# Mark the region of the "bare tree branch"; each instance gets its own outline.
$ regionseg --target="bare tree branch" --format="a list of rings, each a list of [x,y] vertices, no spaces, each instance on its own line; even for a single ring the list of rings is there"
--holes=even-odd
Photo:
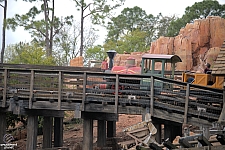
[[[1,3],[0,6],[4,8],[4,7]]]

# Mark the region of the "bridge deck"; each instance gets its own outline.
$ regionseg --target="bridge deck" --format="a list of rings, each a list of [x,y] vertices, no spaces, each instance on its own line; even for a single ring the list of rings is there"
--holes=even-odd
[[[149,112],[155,117],[181,123],[204,124],[211,125],[211,122],[218,120],[222,109],[223,101],[223,91],[218,89],[214,89],[185,83],[168,79],[151,76],[135,75],[123,75],[86,71],[89,69],[84,70],[72,68],[63,68],[52,67],[43,68],[26,65],[19,65],[15,66],[10,64],[0,67],[0,110],[11,111],[16,114],[20,114],[24,113],[24,110],[53,110],[57,111],[74,110],[79,110],[87,112],[93,112],[119,114],[142,114]],[[144,81],[149,81],[146,85],[139,84]]]

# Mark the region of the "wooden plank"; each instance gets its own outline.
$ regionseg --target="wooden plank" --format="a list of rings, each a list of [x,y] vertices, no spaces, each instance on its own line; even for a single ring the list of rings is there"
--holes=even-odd
[[[26,146],[26,150],[34,150],[36,149],[37,141],[37,136],[38,122],[38,118],[37,116],[29,115],[28,116],[27,121],[28,119],[27,128],[27,139]]]
[[[51,148],[52,146],[52,136],[53,122],[53,118],[51,117],[44,117],[43,128],[43,148]]]
[[[33,108],[32,107],[33,91],[34,89],[33,90],[34,82],[34,77],[35,75],[34,70],[31,70],[30,84],[30,89],[29,102],[29,109]]]
[[[4,143],[3,140],[3,138],[6,133],[6,127],[7,123],[6,120],[6,113],[2,112],[0,112],[0,130],[1,128],[0,133],[0,144]],[[1,146],[0,148],[1,150]],[[3,150],[3,147],[2,148]]]
[[[116,113],[117,115],[118,111],[118,99],[119,85],[119,76],[117,73],[116,78],[115,91],[115,108],[114,113]]]
[[[98,125],[97,130],[98,128],[97,133],[97,145],[98,147],[102,147],[106,146],[106,121],[104,120],[98,120]]]
[[[83,124],[83,145],[82,149],[85,150],[92,150],[93,148],[93,120],[91,119],[84,119]]]
[[[54,117],[54,147],[62,147],[63,145],[63,117]]]
[[[57,107],[59,111],[61,109],[61,105],[62,93],[62,71],[59,71],[58,80],[58,106]]]
[[[2,107],[6,107],[6,103],[7,89],[7,81],[8,71],[6,68],[4,71],[4,85],[3,94],[3,98]]]
[[[187,117],[188,113],[188,108],[189,102],[190,88],[190,84],[188,83],[186,88],[186,92],[185,105],[184,119],[184,124],[188,124],[187,123],[188,115]]]
[[[87,80],[87,76],[86,72],[84,72],[83,77],[83,93],[82,104],[81,108],[83,112],[85,109],[86,93],[86,88]]]
[[[154,103],[154,76],[151,76],[151,94],[150,107],[150,112],[151,116],[154,116],[154,105],[153,107]]]

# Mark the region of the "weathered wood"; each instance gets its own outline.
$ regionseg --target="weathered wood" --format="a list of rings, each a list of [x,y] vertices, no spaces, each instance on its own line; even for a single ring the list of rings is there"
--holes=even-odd
[[[118,113],[118,100],[119,86],[119,76],[117,73],[116,78],[115,91],[115,108],[114,113]]]
[[[176,146],[172,144],[172,142],[167,139],[165,140],[164,140],[163,144],[166,148],[171,149],[176,149],[177,147]]]
[[[84,119],[83,126],[83,145],[82,150],[92,150],[93,148],[93,120],[91,119]]]
[[[62,147],[63,145],[63,117],[54,117],[54,147]]]
[[[104,147],[106,144],[106,121],[104,120],[98,120],[98,124],[97,137],[97,146],[100,147]]]
[[[151,76],[151,94],[150,107],[150,112],[151,116],[154,116],[154,78],[155,77]]]
[[[7,81],[8,71],[6,68],[4,71],[4,85],[3,94],[3,98],[2,107],[6,107],[6,101],[7,87]]]
[[[117,121],[118,119],[118,114],[110,113],[106,113],[92,112],[82,112],[81,115],[82,118],[85,119],[99,120],[112,121]]]
[[[52,138],[53,122],[53,118],[51,117],[44,117],[43,128],[43,148],[51,148],[52,146]]]
[[[203,134],[199,136],[198,135],[197,139],[201,144],[203,146],[212,146],[212,144],[206,139],[207,138],[203,136]]]
[[[116,121],[107,121],[107,137],[116,137]]]
[[[85,72],[83,75],[83,94],[82,98],[83,96],[82,101],[82,105],[81,110],[84,111],[85,110],[85,106],[86,94],[86,89],[87,79],[87,75]]]
[[[61,105],[62,91],[62,73],[63,72],[59,71],[58,84],[58,106],[57,107],[59,111],[61,109]]]
[[[188,113],[189,100],[190,88],[190,84],[187,84],[186,90],[186,94],[185,105],[184,120],[184,124],[187,124],[188,120],[187,121],[188,117],[188,115],[187,117]]]
[[[201,147],[189,148],[185,148],[173,149],[176,150],[224,150],[225,149],[225,145],[221,145],[217,146],[207,146]]]
[[[37,138],[38,122],[38,116],[28,115],[27,120],[28,120],[27,127],[27,139],[26,146],[26,150],[32,150],[36,149],[37,142]]]
[[[0,144],[1,144],[5,143],[3,142],[3,138],[6,133],[6,124],[7,126],[6,119],[6,113],[2,112],[0,112]],[[5,147],[1,147],[0,145],[0,150],[3,150],[4,148]]]
[[[32,107],[33,93],[34,79],[34,70],[31,70],[30,84],[30,89],[29,102],[29,109],[33,108]]]

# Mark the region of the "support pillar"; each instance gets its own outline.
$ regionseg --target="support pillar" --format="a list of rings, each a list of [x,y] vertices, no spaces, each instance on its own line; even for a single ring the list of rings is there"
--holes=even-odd
[[[155,123],[154,121],[154,126],[156,127],[157,131],[155,138],[156,138],[156,142],[160,144],[162,143],[162,130],[161,123]]]
[[[0,112],[0,130],[1,128],[0,133],[0,144],[4,144],[3,139],[3,138],[6,133],[6,113],[2,112]],[[4,148],[5,147],[0,147],[0,150],[3,150]]]
[[[97,146],[100,147],[104,147],[106,144],[106,121],[102,120],[98,120],[98,126],[97,139],[98,137],[97,142]]]
[[[92,150],[93,148],[93,120],[91,119],[85,118],[83,124],[83,145],[82,150]]]
[[[26,150],[35,150],[36,148],[37,142],[37,138],[38,122],[38,116],[34,115],[28,115],[27,120],[28,120],[27,125],[27,139],[26,146]]]
[[[51,117],[44,117],[43,130],[43,148],[52,148],[52,136],[53,122],[53,118]]]
[[[116,137],[116,121],[107,121],[107,137]]]
[[[165,141],[168,137],[169,139],[169,141],[172,142],[172,140],[173,140],[171,135],[173,135],[171,133],[172,129],[171,131],[171,126],[167,124],[164,124],[164,139]]]
[[[63,118],[61,117],[54,117],[54,147],[62,147],[63,145]]]

